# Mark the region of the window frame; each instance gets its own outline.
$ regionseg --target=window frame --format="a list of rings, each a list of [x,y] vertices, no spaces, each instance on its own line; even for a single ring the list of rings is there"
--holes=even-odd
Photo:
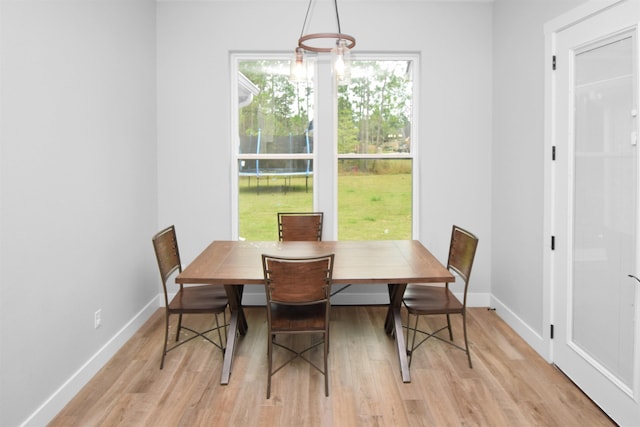
[[[238,97],[238,63],[243,60],[291,60],[290,52],[230,52],[230,62],[231,118],[230,123],[231,159],[231,233],[233,241],[239,239],[238,165],[240,160],[267,159],[312,159],[314,171],[313,202],[314,210],[325,211],[324,239],[337,240],[338,220],[338,162],[347,159],[408,159],[412,161],[412,239],[416,239],[419,234],[420,205],[419,200],[420,189],[419,134],[418,118],[419,114],[419,102],[420,53],[379,53],[351,52],[351,61],[388,61],[399,60],[412,62],[412,81],[411,142],[409,153],[357,154],[338,154],[337,145],[337,118],[338,110],[336,81],[331,76],[330,60],[323,55],[312,55],[314,61],[310,66],[314,80],[314,141],[329,140],[330,144],[314,143],[313,153],[275,154],[259,154],[239,153],[240,139],[237,131],[239,114]],[[329,187],[331,195],[327,195]]]

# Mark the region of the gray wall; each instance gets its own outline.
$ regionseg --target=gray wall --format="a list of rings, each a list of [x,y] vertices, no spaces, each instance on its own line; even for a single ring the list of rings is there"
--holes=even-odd
[[[15,426],[23,422],[86,364],[152,299],[157,310],[158,278],[150,238],[157,227],[157,209],[155,89],[155,2],[151,0],[68,1],[2,1],[0,15],[1,87],[0,106],[1,134],[0,241],[0,426]],[[103,326],[94,330],[94,312],[101,307]]]

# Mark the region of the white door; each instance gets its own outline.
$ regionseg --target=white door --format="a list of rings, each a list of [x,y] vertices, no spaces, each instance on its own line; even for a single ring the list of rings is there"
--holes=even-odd
[[[555,120],[556,168],[553,186],[555,193],[554,201],[555,247],[553,287],[553,319],[554,325],[553,362],[616,422],[623,426],[640,426],[638,320],[639,283],[631,276],[640,277],[638,226],[638,68],[637,42],[638,0],[629,0],[589,17],[557,33],[556,41],[555,102]]]

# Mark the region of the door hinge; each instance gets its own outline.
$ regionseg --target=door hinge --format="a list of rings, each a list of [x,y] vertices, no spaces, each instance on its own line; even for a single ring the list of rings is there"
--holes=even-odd
[[[555,161],[556,159],[556,146],[553,146],[552,149],[552,161]]]
[[[555,250],[555,236],[551,236],[551,250]]]
[[[554,326],[552,323],[550,326],[550,339],[554,339]]]
[[[552,70],[556,70],[556,55],[553,55],[552,58]]]

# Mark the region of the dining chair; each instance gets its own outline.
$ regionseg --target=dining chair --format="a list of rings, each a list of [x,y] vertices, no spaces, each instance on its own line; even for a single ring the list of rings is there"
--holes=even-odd
[[[262,262],[267,303],[268,347],[268,371],[267,400],[271,394],[271,380],[273,375],[297,358],[303,359],[324,376],[325,384],[325,395],[329,397],[328,360],[329,345],[330,293],[334,261],[334,254],[311,257],[285,257],[271,256],[262,254]],[[296,344],[295,340],[286,344],[276,341],[277,335],[303,335],[311,335],[311,345],[301,350],[293,349]],[[290,353],[288,358],[274,370],[273,365],[274,347],[279,347]],[[323,367],[314,362],[306,354],[319,345],[323,345]]]
[[[323,212],[280,212],[277,214],[278,222],[279,241],[322,241]]]
[[[172,225],[157,233],[152,239],[159,268],[164,293],[165,305],[165,336],[160,369],[163,369],[166,354],[177,347],[198,337],[203,338],[217,347],[224,352],[226,344],[223,340],[221,329],[225,330],[225,339],[227,330],[226,311],[228,300],[224,287],[215,285],[187,286],[180,284],[177,293],[169,302],[170,293],[168,287],[168,279],[181,272],[182,268],[176,234],[175,227]],[[205,331],[198,331],[182,324],[184,314],[213,314],[215,319],[215,326]],[[168,348],[168,339],[171,314],[178,316],[175,344]],[[194,334],[180,341],[180,334],[183,329]],[[206,334],[217,330],[218,342],[213,341]],[[223,324],[221,325],[218,318],[219,313],[223,315]]]
[[[417,348],[428,339],[432,337],[452,345],[464,351],[467,355],[469,365],[472,369],[472,365],[467,337],[466,314],[467,295],[470,277],[478,242],[478,238],[471,233],[459,227],[454,225],[452,229],[447,268],[455,275],[461,278],[464,283],[464,290],[462,303],[449,289],[449,282],[442,285],[408,284],[403,296],[403,304],[407,310],[406,341],[410,367],[413,354]],[[446,315],[446,325],[432,332],[425,331],[418,328],[418,321],[420,317],[427,315]],[[450,315],[459,313],[462,317],[464,340],[464,348],[453,341]],[[449,333],[449,341],[435,334],[447,329]],[[410,325],[411,315],[415,315],[415,322],[413,326]],[[422,334],[420,342],[416,343],[416,337],[418,333]],[[409,331],[414,333],[409,347]]]

